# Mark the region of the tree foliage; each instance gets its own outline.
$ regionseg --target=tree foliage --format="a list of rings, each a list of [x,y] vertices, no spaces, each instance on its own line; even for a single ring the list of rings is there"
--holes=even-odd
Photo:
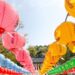
[[[44,45],[46,46],[39,45],[41,46],[36,46],[38,45],[34,46],[29,46],[28,49],[30,53],[31,56],[34,57],[39,57],[37,58],[41,57],[44,57],[45,53],[47,52],[48,46]]]

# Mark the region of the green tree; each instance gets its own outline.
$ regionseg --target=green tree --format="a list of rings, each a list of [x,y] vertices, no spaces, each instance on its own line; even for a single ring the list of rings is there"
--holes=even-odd
[[[34,57],[38,57],[39,58],[40,57],[44,57],[45,53],[47,52],[48,46],[40,46],[42,45],[38,46],[37,45],[35,46],[29,46],[28,49],[29,51],[31,56]]]
[[[29,50],[31,57],[35,57],[37,52],[35,48],[33,46],[29,46],[28,50]]]

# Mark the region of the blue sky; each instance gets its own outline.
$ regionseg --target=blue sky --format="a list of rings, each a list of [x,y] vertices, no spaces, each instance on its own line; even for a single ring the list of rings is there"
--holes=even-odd
[[[64,6],[64,0],[5,0],[8,2],[14,7],[15,7],[15,8],[18,12],[20,16],[20,20],[21,20],[24,26],[24,28],[19,30],[18,33],[19,31],[22,35],[23,34],[27,33],[29,35],[26,37],[28,41],[29,42],[25,45],[29,46],[30,45],[47,45],[53,42],[54,42],[54,31],[58,25],[64,21],[65,19],[65,17],[67,13]]]

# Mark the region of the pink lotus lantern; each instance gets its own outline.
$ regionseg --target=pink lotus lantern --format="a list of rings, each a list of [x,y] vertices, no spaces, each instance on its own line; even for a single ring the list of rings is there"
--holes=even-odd
[[[7,33],[6,33],[2,39],[3,45],[6,49],[13,51],[11,52],[17,51],[14,49],[21,48],[25,45],[25,39],[16,32],[9,32]]]
[[[16,50],[18,51],[17,54],[15,54],[17,61],[21,63],[20,64],[24,66],[24,68],[28,70],[34,74],[35,70],[34,69],[33,63],[29,53],[28,54],[27,50]]]
[[[1,36],[4,32],[7,32],[14,31],[14,30],[18,23],[19,19],[19,17],[17,13],[10,5],[5,2],[0,0],[0,38]]]

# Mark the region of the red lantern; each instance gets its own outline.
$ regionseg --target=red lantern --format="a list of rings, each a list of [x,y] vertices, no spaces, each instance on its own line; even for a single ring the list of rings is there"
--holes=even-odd
[[[19,17],[17,13],[9,4],[5,2],[0,0],[0,36],[5,32],[7,32],[14,31],[14,30],[18,23]]]
[[[4,47],[12,51],[15,51],[16,48],[22,48],[25,44],[25,39],[16,32],[8,32],[10,33],[6,33],[3,38],[2,40],[3,44]]]

